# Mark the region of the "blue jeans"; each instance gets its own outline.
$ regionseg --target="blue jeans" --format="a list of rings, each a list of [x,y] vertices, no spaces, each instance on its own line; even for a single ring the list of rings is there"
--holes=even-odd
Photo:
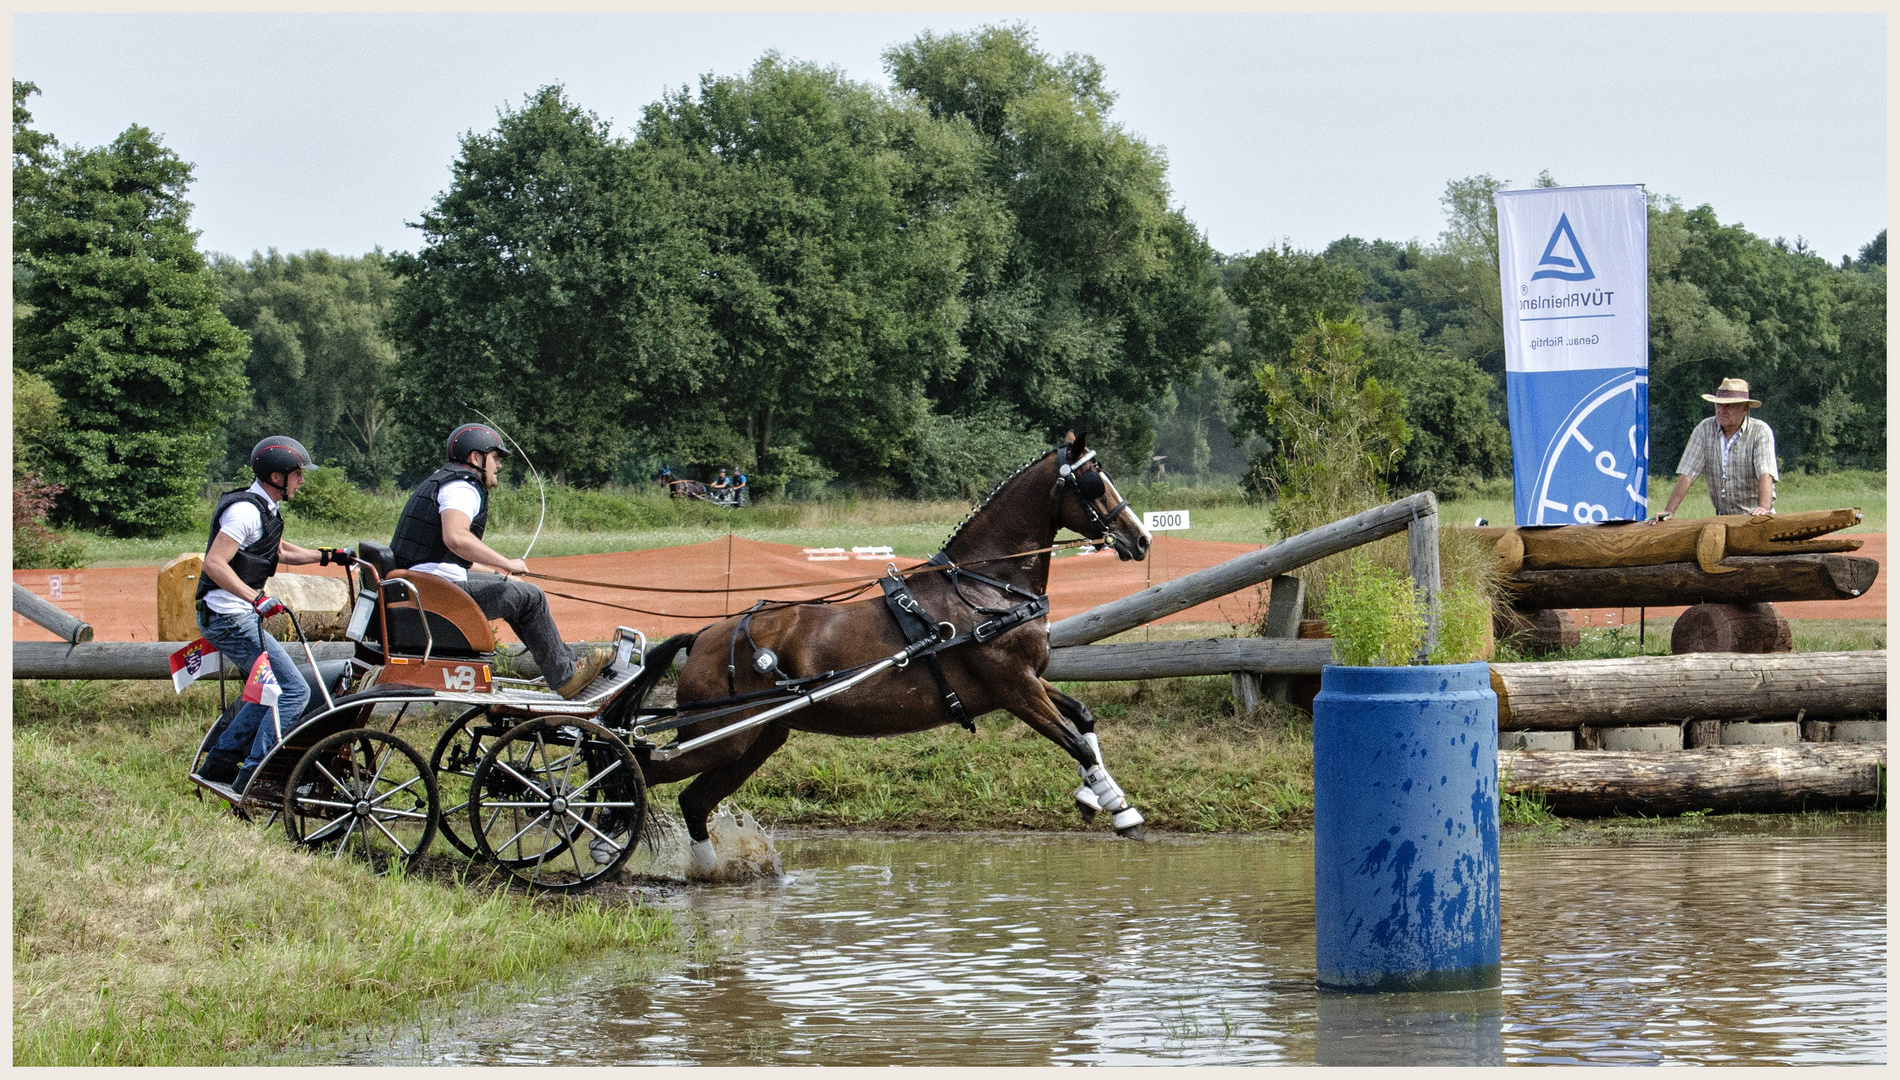
[[[276,706],[285,732],[292,730],[310,698],[311,690],[281,643],[262,629],[256,614],[229,615],[207,611],[199,624],[208,642],[220,652],[239,680],[246,678],[260,651],[260,639],[269,656],[271,668],[282,689]],[[243,703],[213,748],[214,753],[233,758],[242,756],[244,770],[252,770],[279,741],[269,707],[258,703]]]

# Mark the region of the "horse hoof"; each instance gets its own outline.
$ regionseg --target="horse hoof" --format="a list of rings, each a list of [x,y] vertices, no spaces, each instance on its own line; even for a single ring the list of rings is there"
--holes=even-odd
[[[1085,803],[1078,799],[1075,803],[1075,806],[1082,819],[1086,823],[1094,822],[1093,821],[1097,815],[1098,809]]]
[[[1140,823],[1117,830],[1117,835],[1123,838],[1139,842],[1145,842],[1147,838],[1144,827]]]

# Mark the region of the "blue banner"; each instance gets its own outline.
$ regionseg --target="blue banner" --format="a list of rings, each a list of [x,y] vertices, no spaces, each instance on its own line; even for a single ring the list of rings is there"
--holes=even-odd
[[[1641,519],[1647,516],[1647,206],[1641,186],[1548,188],[1496,194],[1508,402],[1514,467],[1515,518],[1518,525],[1553,525]]]

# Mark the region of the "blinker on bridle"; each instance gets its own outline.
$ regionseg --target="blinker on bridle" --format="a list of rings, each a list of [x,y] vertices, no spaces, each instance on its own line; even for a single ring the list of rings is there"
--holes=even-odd
[[[1128,505],[1126,498],[1105,516],[1096,509],[1095,502],[1106,494],[1105,474],[1098,462],[1093,470],[1081,471],[1082,467],[1095,461],[1096,451],[1090,449],[1073,462],[1065,462],[1059,466],[1051,513],[1052,524],[1059,521],[1063,490],[1070,485],[1074,486],[1086,512],[1103,534],[1099,539],[1113,545],[1113,536],[1109,529],[1109,523],[1115,520]]]

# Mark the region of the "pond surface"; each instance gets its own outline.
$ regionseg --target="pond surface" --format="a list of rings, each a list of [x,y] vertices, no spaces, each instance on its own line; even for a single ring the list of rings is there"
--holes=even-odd
[[[1883,1063],[1886,1059],[1886,860],[1883,823],[1806,836],[1725,833],[1711,838],[1575,847],[1506,845],[1502,858],[1503,989],[1479,994],[1346,996],[1315,992],[1311,844],[1260,837],[1165,838],[1142,846],[1101,836],[797,834],[778,838],[788,878],[773,884],[697,888],[669,900],[725,944],[718,961],[633,979],[600,969],[460,1030],[345,1055],[341,1060],[384,1063],[991,1065],[1103,1064]]]

